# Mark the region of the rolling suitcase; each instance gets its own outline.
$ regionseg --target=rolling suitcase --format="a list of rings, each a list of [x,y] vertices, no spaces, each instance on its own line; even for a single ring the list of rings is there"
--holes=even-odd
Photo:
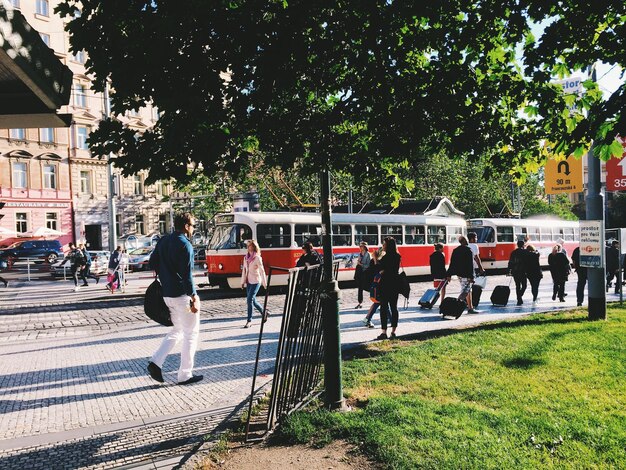
[[[443,288],[447,284],[447,280],[443,280],[437,288],[433,288],[429,289],[423,294],[418,303],[422,309],[432,309],[434,305],[438,300],[440,296],[440,293]]]
[[[443,317],[450,316],[455,317],[455,320],[459,318],[467,307],[466,298],[471,288],[471,284],[468,284],[461,292],[457,298],[451,297],[447,297],[443,299],[440,305],[440,313]]]
[[[495,287],[492,293],[491,297],[491,301],[494,306],[506,306],[508,302],[510,295],[510,278],[509,280],[509,285],[500,285]]]
[[[476,309],[480,301],[483,289],[481,286],[474,284],[472,287],[472,299],[473,307]]]

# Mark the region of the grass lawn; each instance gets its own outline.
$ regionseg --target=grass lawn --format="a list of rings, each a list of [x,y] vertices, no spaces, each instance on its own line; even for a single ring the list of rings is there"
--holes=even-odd
[[[344,392],[354,411],[346,413],[331,413],[321,409],[295,413],[281,427],[278,437],[292,443],[312,442],[320,446],[338,437],[357,444],[364,453],[389,468],[451,468],[573,468],[626,468],[626,309],[610,306],[607,321],[588,322],[584,312],[538,315],[515,321],[489,324],[441,337],[419,341],[384,342],[370,347],[361,358],[344,362]]]

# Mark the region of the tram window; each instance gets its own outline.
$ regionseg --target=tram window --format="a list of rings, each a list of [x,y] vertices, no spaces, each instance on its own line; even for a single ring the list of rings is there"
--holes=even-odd
[[[257,240],[261,248],[268,248],[291,247],[291,228],[289,224],[259,224],[257,227]]]
[[[525,227],[516,227],[514,228],[515,236],[515,240],[518,241],[526,241],[528,238],[528,229]]]
[[[306,242],[311,242],[313,245],[318,247],[321,246],[321,226],[317,225],[307,225],[295,224],[295,243],[300,247]]]
[[[477,235],[477,243],[493,243],[495,240],[494,228],[490,227],[471,227],[470,225],[469,231],[474,231]]]
[[[508,242],[512,243],[514,240],[514,236],[513,227],[509,226],[499,226],[501,227],[497,227],[497,233],[498,241],[501,242]]]
[[[446,236],[445,231],[445,226],[428,226],[427,230],[428,236],[428,244],[445,243]]]
[[[552,231],[551,227],[541,227],[540,230],[540,241],[552,241]]]
[[[332,239],[333,246],[350,246],[351,244],[352,236],[351,225],[333,225],[332,230],[333,234]]]
[[[218,225],[215,230],[209,244],[209,249],[213,250],[226,249],[242,249],[246,247],[246,240],[252,239],[252,231],[249,226],[242,224],[236,224],[232,225]]]
[[[579,228],[574,228],[574,240],[580,240],[580,232]]]
[[[425,226],[405,226],[405,243],[412,245],[425,245]]]
[[[539,227],[529,227],[528,230],[528,237],[530,241],[540,241],[540,231]]]
[[[355,243],[358,244],[363,241],[367,243],[368,245],[377,246],[379,245],[378,238],[378,225],[355,225]]]
[[[459,243],[458,239],[460,235],[463,235],[463,228],[461,227],[450,226],[448,227],[447,228],[447,243],[450,244],[457,244]]]
[[[387,237],[392,237],[396,240],[396,244],[402,244],[402,225],[381,225],[381,234],[383,241]]]
[[[575,240],[575,235],[574,228],[570,227],[566,228],[563,228],[559,229],[559,237],[564,239],[566,241],[571,241]]]

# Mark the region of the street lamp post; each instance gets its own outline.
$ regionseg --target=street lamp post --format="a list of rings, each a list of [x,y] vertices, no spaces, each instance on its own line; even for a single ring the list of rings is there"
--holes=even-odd
[[[344,408],[344,403],[342,387],[342,367],[339,314],[339,303],[340,293],[337,280],[333,276],[332,227],[330,196],[330,175],[328,170],[323,170],[320,175],[321,181],[323,253],[323,269],[324,279],[321,293],[323,305],[324,370],[325,400],[326,406],[334,411]]]

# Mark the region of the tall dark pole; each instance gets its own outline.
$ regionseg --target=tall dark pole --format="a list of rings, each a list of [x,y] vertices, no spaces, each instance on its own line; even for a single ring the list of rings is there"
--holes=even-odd
[[[601,164],[599,159],[594,152],[593,144],[588,154],[588,188],[586,200],[586,219],[589,220],[601,221],[601,240],[604,241],[604,232],[605,228],[604,217],[604,201],[601,192]],[[599,267],[588,267],[588,318],[591,320],[597,320],[606,319],[605,265],[602,262]],[[596,74],[595,67],[593,67],[592,76],[592,80],[596,82]],[[605,250],[604,245],[600,249]]]
[[[323,170],[320,176],[321,180],[323,252],[323,267],[324,281],[321,294],[323,306],[324,368],[325,404],[330,409],[342,409],[344,405],[342,386],[342,371],[339,311],[339,299],[340,293],[337,282],[333,276],[332,228],[330,194],[330,175],[328,170]]]

